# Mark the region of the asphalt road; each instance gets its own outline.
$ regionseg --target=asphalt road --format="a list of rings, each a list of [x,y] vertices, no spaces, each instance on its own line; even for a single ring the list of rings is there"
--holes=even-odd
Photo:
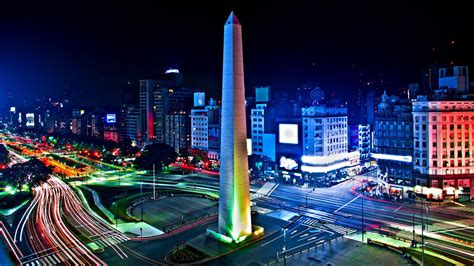
[[[360,181],[348,181],[329,188],[318,188],[314,190],[285,185],[279,185],[269,198],[259,198],[256,205],[269,208],[281,208],[289,210],[298,211],[302,214],[321,219],[334,219],[334,224],[361,231],[362,225],[362,201],[364,206],[363,211],[365,230],[376,230],[381,226],[393,226],[407,230],[408,237],[413,228],[413,217],[415,222],[415,232],[421,234],[422,219],[424,218],[428,231],[424,233],[427,237],[426,244],[434,248],[442,249],[454,254],[474,259],[474,248],[472,244],[474,233],[474,217],[466,213],[448,209],[442,206],[433,205],[423,212],[423,204],[417,203],[412,205],[364,198],[354,195],[350,192],[353,187],[359,185]],[[307,197],[308,208],[301,208],[306,206],[306,195]],[[472,243],[467,245],[466,240]]]

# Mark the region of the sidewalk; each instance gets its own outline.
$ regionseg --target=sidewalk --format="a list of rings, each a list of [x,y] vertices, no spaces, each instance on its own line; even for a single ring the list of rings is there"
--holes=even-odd
[[[303,251],[287,257],[286,261],[286,265],[349,265],[353,266],[360,265],[412,265],[412,263],[406,258],[395,252],[390,251],[384,248],[365,244],[346,238],[340,238],[336,241],[326,242],[318,247],[308,250]],[[277,261],[272,261],[267,264],[269,265],[285,265],[284,259],[282,257]]]

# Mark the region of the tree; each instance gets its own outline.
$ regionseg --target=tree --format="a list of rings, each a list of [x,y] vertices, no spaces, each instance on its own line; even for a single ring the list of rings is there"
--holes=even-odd
[[[21,192],[22,185],[27,184],[31,187],[37,186],[46,181],[52,173],[52,169],[48,167],[42,162],[35,158],[33,158],[26,162],[15,164],[10,168],[4,171],[4,177],[6,182],[13,185],[16,184]]]
[[[156,144],[147,145],[141,155],[135,160],[135,164],[136,164],[138,168],[142,169],[151,170],[153,167],[154,163],[157,171],[161,170],[165,165],[166,167],[170,164],[176,161],[178,155],[173,147],[163,143],[154,143]]]
[[[132,146],[132,142],[130,138],[126,138],[121,142],[119,147],[121,152],[123,156],[130,156],[136,154],[139,150],[139,148],[135,146]]]
[[[4,145],[2,144],[0,144],[0,164],[3,164],[8,163],[9,159],[8,158],[8,152]]]
[[[249,169],[252,169],[252,175],[256,176],[254,177],[259,177],[263,174],[265,167],[265,163],[271,161],[269,157],[263,156],[253,154],[248,157],[249,167]]]

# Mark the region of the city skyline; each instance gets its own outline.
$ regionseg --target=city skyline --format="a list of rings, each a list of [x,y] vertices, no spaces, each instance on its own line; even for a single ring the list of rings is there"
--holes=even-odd
[[[98,5],[94,8],[80,7],[73,9],[60,6],[32,6],[21,10],[13,6],[3,8],[0,31],[5,40],[0,47],[0,89],[3,95],[0,102],[6,105],[8,93],[14,95],[17,102],[26,99],[31,103],[37,98],[59,96],[66,91],[78,100],[92,98],[93,104],[119,105],[120,100],[115,93],[130,82],[137,84],[140,79],[163,73],[168,67],[178,67],[184,74],[186,85],[206,92],[213,97],[220,98],[219,65],[221,50],[218,41],[222,36],[217,27],[218,19],[224,19],[232,7],[239,13],[243,24],[253,23],[243,34],[254,41],[243,44],[249,47],[243,57],[248,62],[246,87],[248,95],[253,87],[269,85],[276,90],[287,90],[299,87],[319,85],[328,92],[327,97],[345,98],[346,93],[358,86],[359,74],[363,72],[368,80],[384,79],[386,88],[394,91],[420,79],[421,68],[436,61],[441,53],[443,61],[453,56],[457,63],[471,62],[472,55],[466,51],[472,40],[467,21],[466,9],[459,8],[465,3],[461,1],[448,6],[425,2],[412,5],[401,3],[388,8],[374,2],[353,3],[350,9],[339,9],[336,5],[304,3],[300,6],[288,8],[280,2],[273,3],[245,4],[236,1],[219,5],[214,9],[204,4],[193,4],[181,9],[174,4],[157,4],[148,8]],[[190,29],[193,24],[200,25],[200,35]],[[195,54],[192,47],[198,48],[203,52]],[[93,98],[99,90],[100,100]],[[269,22],[278,26],[269,26]]]
[[[456,5],[363,2],[359,3],[245,3],[231,0],[219,5],[196,3],[188,5],[159,2],[143,7],[133,4],[124,6],[103,4],[74,6],[27,6],[22,14],[0,10],[0,35],[5,28],[14,37],[0,44],[0,141],[0,265],[196,265],[379,265],[382,258],[385,265],[474,265],[474,82],[470,79],[473,59],[467,50],[471,39],[466,9]],[[4,90],[4,85],[19,86],[13,91]],[[67,80],[67,90],[58,86]]]

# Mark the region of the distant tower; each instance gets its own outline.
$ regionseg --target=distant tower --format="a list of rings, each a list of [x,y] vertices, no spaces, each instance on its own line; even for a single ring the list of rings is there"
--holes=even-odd
[[[219,234],[229,237],[235,242],[239,242],[243,239],[252,234],[252,226],[251,221],[248,164],[246,145],[246,117],[242,41],[241,25],[232,11],[224,27],[223,77],[222,92],[222,109],[221,144],[220,189],[218,230]]]

